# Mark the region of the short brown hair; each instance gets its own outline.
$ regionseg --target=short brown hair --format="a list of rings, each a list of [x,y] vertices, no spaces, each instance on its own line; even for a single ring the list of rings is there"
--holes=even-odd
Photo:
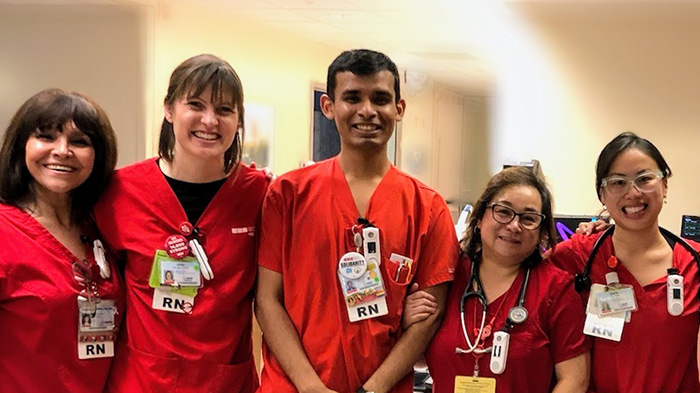
[[[478,221],[483,219],[490,203],[501,191],[514,186],[529,186],[535,188],[541,197],[542,213],[545,217],[540,228],[541,247],[548,248],[553,248],[556,242],[554,234],[553,205],[552,195],[540,171],[539,175],[529,167],[518,166],[507,168],[492,177],[489,181],[479,199],[476,203],[464,238],[460,241],[461,251],[473,261],[481,259],[482,246],[481,235],[477,228]],[[536,250],[522,263],[526,266],[533,267],[542,261],[540,250]]]
[[[117,159],[117,149],[115,133],[105,112],[96,102],[87,96],[76,92],[69,92],[59,89],[46,89],[29,98],[13,116],[5,133],[0,154],[0,200],[7,204],[16,205],[23,199],[33,194],[33,178],[26,167],[25,158],[27,142],[30,136],[37,132],[61,127],[69,121],[89,137],[95,152],[93,169],[87,180],[71,192],[73,218],[80,221],[87,218],[99,196],[106,186],[114,171]]]
[[[241,160],[245,132],[244,119],[244,97],[242,84],[240,78],[230,64],[216,56],[209,54],[202,54],[187,59],[176,68],[171,75],[168,90],[164,100],[164,105],[171,106],[178,100],[184,97],[198,97],[210,86],[212,90],[212,101],[219,102],[230,94],[239,116],[239,131],[236,135],[231,147],[225,151],[223,167],[224,172],[229,172],[233,166]],[[172,123],[164,118],[162,124],[159,141],[159,156],[170,163],[174,157],[175,137]]]

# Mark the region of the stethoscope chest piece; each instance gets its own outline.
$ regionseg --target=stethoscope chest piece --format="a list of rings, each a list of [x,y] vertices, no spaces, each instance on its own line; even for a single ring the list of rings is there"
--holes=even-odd
[[[511,308],[508,314],[508,319],[515,324],[519,324],[523,323],[527,320],[528,316],[528,312],[526,308],[522,306],[518,305]]]

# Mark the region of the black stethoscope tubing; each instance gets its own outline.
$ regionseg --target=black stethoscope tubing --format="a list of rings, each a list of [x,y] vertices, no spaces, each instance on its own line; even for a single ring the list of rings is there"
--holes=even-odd
[[[471,273],[470,278],[460,300],[460,313],[462,328],[468,348],[464,353],[475,352],[487,352],[490,348],[486,350],[480,350],[477,348],[484,328],[488,304],[487,299],[478,272],[478,265],[472,260]],[[517,324],[522,324],[527,320],[528,314],[527,310],[524,306],[525,298],[531,270],[528,266],[525,272],[525,276],[521,285],[518,300],[516,304],[509,312],[503,331],[508,332]],[[465,304],[469,297],[476,297],[482,305],[482,321],[478,334],[473,345],[470,341],[466,331],[465,318]],[[470,290],[473,286],[477,287],[473,290]]]
[[[589,256],[582,272],[575,275],[574,282],[576,291],[579,292],[590,290],[592,283],[590,276],[591,267],[600,247],[606,238],[607,238],[613,235],[615,226],[614,225],[609,228],[597,239]],[[680,243],[692,256],[700,270],[700,254],[689,244],[685,240],[662,227],[658,227],[662,235],[668,242],[670,238],[669,244],[674,243]]]

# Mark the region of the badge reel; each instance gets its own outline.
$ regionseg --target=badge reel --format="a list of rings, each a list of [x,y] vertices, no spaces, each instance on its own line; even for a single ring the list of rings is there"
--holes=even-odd
[[[679,275],[679,272],[677,268],[668,268],[667,285],[667,310],[671,316],[680,316],[684,311],[683,276]]]

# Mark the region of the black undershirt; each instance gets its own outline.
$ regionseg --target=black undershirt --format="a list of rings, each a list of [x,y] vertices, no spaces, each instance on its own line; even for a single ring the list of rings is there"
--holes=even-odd
[[[190,223],[195,225],[212,199],[227,179],[227,178],[207,183],[193,183],[181,181],[170,177],[164,174],[165,178],[177,197],[185,212]]]

